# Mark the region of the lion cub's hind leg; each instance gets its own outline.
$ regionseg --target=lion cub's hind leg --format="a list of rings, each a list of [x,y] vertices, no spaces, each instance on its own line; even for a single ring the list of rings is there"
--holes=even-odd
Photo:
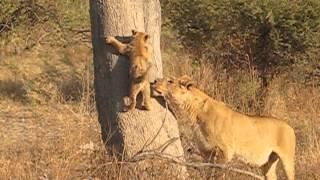
[[[132,110],[136,107],[137,101],[137,96],[142,89],[143,89],[144,85],[143,83],[136,83],[132,82],[130,89],[129,96],[124,98],[126,108],[125,106],[124,111],[128,111]],[[127,102],[128,100],[127,101],[128,97],[130,102]]]
[[[143,97],[143,104],[145,109],[148,110],[152,110],[153,106],[152,108],[151,94],[150,89],[150,84],[147,80],[145,83],[144,81],[144,86],[142,91]]]
[[[150,85],[147,81],[144,83],[133,83],[131,86],[129,96],[124,98],[125,106],[124,111],[128,111],[132,110],[136,107],[137,101],[137,97],[140,92],[142,92],[143,98],[143,105],[146,110],[152,110],[152,105],[150,89]]]

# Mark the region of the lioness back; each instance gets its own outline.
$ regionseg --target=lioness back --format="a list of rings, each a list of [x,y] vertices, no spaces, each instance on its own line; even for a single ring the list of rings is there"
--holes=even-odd
[[[235,155],[239,155],[239,156],[244,158],[247,162],[261,166],[268,160],[269,156],[272,152],[279,154],[287,154],[293,157],[295,149],[295,136],[294,131],[288,124],[283,121],[274,118],[268,117],[253,117],[244,115],[239,118],[232,118],[232,123],[231,127],[229,127],[233,129],[233,133],[234,139],[230,141],[232,141],[233,146],[231,151],[234,151]]]

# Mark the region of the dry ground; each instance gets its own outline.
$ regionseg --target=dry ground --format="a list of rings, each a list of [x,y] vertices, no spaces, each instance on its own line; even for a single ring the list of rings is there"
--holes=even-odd
[[[116,161],[112,156],[107,154],[100,138],[100,129],[95,110],[92,85],[93,74],[91,48],[80,42],[65,47],[49,46],[37,44],[30,50],[23,50],[23,48],[8,46],[1,46],[0,65],[0,179],[137,179],[147,179],[148,172],[143,175],[139,174],[135,165],[122,166],[106,163],[110,161]],[[320,87],[305,86],[284,81],[285,77],[277,77],[271,84],[265,96],[263,109],[240,108],[241,95],[237,96],[236,82],[231,80],[221,83],[226,74],[219,74],[220,70],[212,66],[200,66],[199,69],[194,69],[188,56],[183,53],[176,54],[164,46],[163,57],[166,74],[191,74],[200,87],[217,99],[224,101],[236,109],[248,113],[257,113],[276,116],[285,120],[295,129],[297,137],[296,179],[320,179],[320,97]],[[190,179],[209,179],[213,177],[210,169],[201,170],[190,168]],[[249,179],[233,173],[227,175],[225,179]],[[162,179],[170,179],[169,175],[163,174]],[[236,163],[237,167],[247,168],[242,164]],[[256,169],[246,168],[256,172]]]
[[[90,178],[92,173],[87,172],[94,166],[96,159],[102,151],[101,150],[102,146],[100,142],[99,133],[99,128],[95,118],[75,111],[70,105],[48,105],[29,107],[8,101],[1,101],[0,127],[1,146],[0,149],[0,176],[6,179],[53,179]],[[101,153],[101,158],[104,156]]]
[[[241,71],[237,74],[228,74],[217,65],[207,64],[205,63],[195,68],[189,55],[179,48],[175,50],[173,46],[169,36],[168,40],[164,38],[162,44],[163,52],[165,72],[166,75],[178,75],[188,74],[192,76],[199,87],[216,99],[220,100],[228,104],[235,110],[249,114],[258,114],[268,116],[274,116],[287,122],[294,128],[297,137],[296,160],[296,179],[320,179],[320,125],[320,87],[315,85],[306,85],[290,82],[286,72],[276,77],[269,84],[268,89],[264,89],[263,97],[256,97],[258,93],[250,88],[259,80],[255,71],[249,71],[243,72]],[[229,179],[243,179],[236,175],[231,175]],[[283,179],[283,172],[280,173]],[[251,99],[250,102],[245,100]]]

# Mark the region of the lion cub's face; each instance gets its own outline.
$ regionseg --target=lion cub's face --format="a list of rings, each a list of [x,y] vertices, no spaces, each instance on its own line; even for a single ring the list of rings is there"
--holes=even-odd
[[[130,63],[130,75],[135,79],[137,79],[146,76],[146,75],[151,67],[151,62],[149,61],[150,55],[150,48],[148,44],[149,35],[143,32],[138,32],[134,30],[132,30],[132,35],[133,39],[130,43],[130,48],[129,56],[131,60]]]
[[[187,76],[183,76],[179,78],[169,78],[157,79],[153,85],[152,86],[152,92],[154,96],[162,96],[168,99],[172,102],[178,105],[182,104],[188,100],[193,96],[188,88],[192,85],[191,83],[191,79]]]

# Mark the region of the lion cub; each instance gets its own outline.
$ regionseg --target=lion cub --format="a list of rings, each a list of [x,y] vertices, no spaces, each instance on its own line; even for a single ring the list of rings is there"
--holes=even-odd
[[[149,36],[145,33],[132,30],[132,35],[133,39],[127,45],[117,40],[115,37],[109,36],[106,39],[106,43],[110,44],[118,50],[120,54],[128,56],[130,61],[129,70],[130,79],[131,83],[130,84],[129,97],[124,97],[124,101],[127,107],[124,110],[126,111],[134,109],[136,105],[136,99],[138,94],[142,91],[143,97],[143,105],[146,110],[151,110],[152,108],[151,100],[150,95],[150,84],[148,80],[148,74],[149,70],[152,66],[150,60],[151,49],[147,43]],[[129,99],[130,103],[127,103]]]
[[[284,169],[289,180],[294,180],[294,162],[296,139],[293,128],[283,121],[270,117],[250,116],[234,111],[223,103],[215,100],[194,86],[192,80],[187,76],[183,76],[177,79],[161,79],[156,81],[152,86],[154,96],[163,96],[169,103],[173,107],[187,114],[191,123],[197,123],[207,142],[210,146],[207,147],[206,151],[211,151],[217,147],[223,153],[224,161],[229,161],[236,156],[248,163],[260,166],[267,180],[273,179],[277,179],[276,172],[277,163],[280,159]]]

